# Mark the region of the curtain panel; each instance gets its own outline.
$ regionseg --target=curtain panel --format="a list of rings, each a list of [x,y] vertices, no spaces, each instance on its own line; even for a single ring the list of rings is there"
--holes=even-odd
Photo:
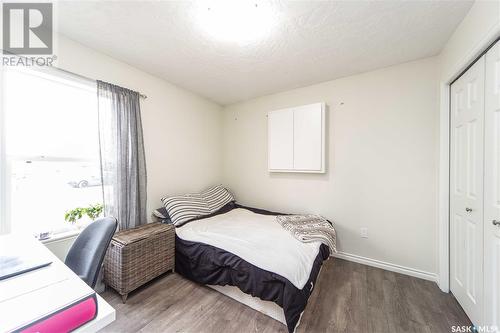
[[[140,93],[101,81],[97,81],[101,170],[103,188],[104,210],[105,216],[113,216],[117,218],[120,229],[132,228],[147,222],[146,204],[147,196],[146,191],[147,181],[145,157],[140,109]]]

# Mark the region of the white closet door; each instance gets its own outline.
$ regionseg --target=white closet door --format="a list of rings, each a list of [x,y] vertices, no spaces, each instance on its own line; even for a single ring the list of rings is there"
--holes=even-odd
[[[484,208],[485,272],[485,324],[496,326],[500,329],[500,43],[498,43],[488,51],[486,55],[485,96],[485,176]]]
[[[450,214],[451,282],[451,290],[474,324],[479,325],[483,322],[483,186],[484,100],[484,80],[485,64],[483,56],[464,74],[451,87],[451,159],[450,200],[451,210]]]
[[[293,169],[294,140],[293,138],[294,116],[293,109],[285,109],[283,110],[277,110],[268,113],[268,138],[269,142],[268,149],[269,149],[268,156],[269,170],[288,170]]]

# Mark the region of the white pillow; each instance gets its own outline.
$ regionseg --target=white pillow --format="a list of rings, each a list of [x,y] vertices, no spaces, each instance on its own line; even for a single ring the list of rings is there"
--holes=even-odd
[[[162,201],[169,215],[172,222],[175,226],[180,226],[192,219],[202,216],[207,215],[211,213],[207,201],[199,195],[185,195],[183,196],[174,196],[166,198],[162,198]]]
[[[230,202],[235,200],[233,196],[226,188],[221,185],[217,185],[211,187],[200,193],[200,196],[206,200],[211,211],[213,213],[217,211],[225,205]]]
[[[199,193],[187,194],[180,196],[174,196],[161,199],[168,213],[172,222],[176,226],[180,226],[193,219],[213,213],[217,211],[230,202],[235,200],[233,196],[226,188],[221,185],[215,185]]]

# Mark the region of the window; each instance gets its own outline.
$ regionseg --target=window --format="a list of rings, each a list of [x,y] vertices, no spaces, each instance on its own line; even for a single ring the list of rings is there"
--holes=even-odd
[[[96,204],[102,204],[102,189],[99,158],[98,122],[96,88],[93,84],[59,74],[30,70],[9,69],[4,72],[5,148],[6,153],[5,176],[6,217],[4,222],[10,232],[28,232],[37,234],[41,232],[62,232],[76,227],[64,220],[65,212],[76,207],[85,207]]]

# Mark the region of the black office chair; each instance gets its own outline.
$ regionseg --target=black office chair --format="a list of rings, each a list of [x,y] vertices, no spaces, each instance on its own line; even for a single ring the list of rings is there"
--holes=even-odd
[[[93,222],[81,232],[71,247],[65,260],[65,264],[93,289],[95,287],[101,266],[108,247],[115,232],[117,227],[117,220],[112,217],[104,217]]]

